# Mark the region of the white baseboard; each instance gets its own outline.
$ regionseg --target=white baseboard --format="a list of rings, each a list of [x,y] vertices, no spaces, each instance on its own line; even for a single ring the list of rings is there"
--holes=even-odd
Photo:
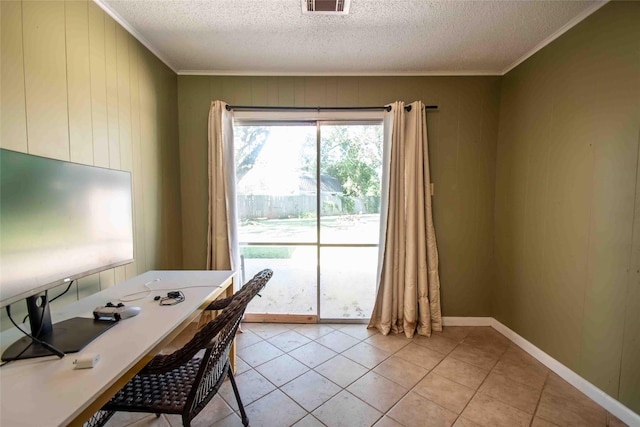
[[[496,320],[491,317],[451,317],[443,316],[442,318],[443,326],[493,326],[493,322]]]
[[[494,318],[487,318],[491,319],[490,326],[512,341],[521,348],[548,368],[601,406],[629,426],[640,426],[640,416],[586,380],[558,361]],[[467,325],[450,325],[444,322],[444,317],[442,323],[446,326],[469,326]],[[469,318],[472,319],[487,319],[485,318]],[[463,318],[451,318],[454,319],[465,319]]]

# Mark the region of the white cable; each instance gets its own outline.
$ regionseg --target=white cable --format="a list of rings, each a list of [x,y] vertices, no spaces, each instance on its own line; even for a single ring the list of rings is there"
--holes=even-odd
[[[213,286],[207,285],[197,285],[180,287],[152,289],[149,285],[154,282],[162,280],[158,278],[144,284],[144,287],[147,288],[146,290],[133,293],[127,294],[118,299],[122,302],[130,302],[139,300],[145,298],[149,296],[151,292],[164,291],[170,291],[187,289],[196,288],[210,288]],[[145,295],[137,298],[130,299],[128,298],[145,292]],[[223,286],[217,286],[219,288]]]
[[[157,282],[161,280],[160,278],[156,278],[147,282],[143,285],[146,289],[146,290],[138,292],[128,294],[121,297],[118,299],[122,302],[130,302],[135,301],[146,298],[153,290],[151,289],[149,285],[155,282]],[[145,295],[140,297],[134,298],[129,298],[135,295],[142,294],[140,293],[145,293]]]

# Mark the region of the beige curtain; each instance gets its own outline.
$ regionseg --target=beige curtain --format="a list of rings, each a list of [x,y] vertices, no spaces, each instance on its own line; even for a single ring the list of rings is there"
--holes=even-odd
[[[237,226],[235,184],[235,167],[233,143],[233,114],[225,108],[227,104],[221,101],[213,101],[210,107],[208,127],[208,172],[209,190],[207,248],[207,262],[206,269],[211,270],[235,270],[239,264],[237,236]],[[200,320],[200,326],[210,320],[211,316],[204,312]]]
[[[235,194],[235,167],[233,149],[233,120],[232,113],[226,110],[226,104],[221,101],[213,101],[210,108],[208,130],[209,147],[208,152],[209,201],[208,210],[207,261],[207,270],[222,270],[235,269],[237,262],[237,228]]]
[[[418,101],[409,105],[411,111],[406,111],[404,102],[392,103],[392,129],[390,137],[390,157],[388,161],[388,186],[386,212],[381,218],[386,220],[386,229],[381,235],[381,264],[377,297],[369,325],[378,329],[382,334],[403,333],[410,338],[416,333],[430,337],[432,330],[441,331],[440,286],[438,271],[438,255],[432,214],[426,121],[426,111],[423,103]]]

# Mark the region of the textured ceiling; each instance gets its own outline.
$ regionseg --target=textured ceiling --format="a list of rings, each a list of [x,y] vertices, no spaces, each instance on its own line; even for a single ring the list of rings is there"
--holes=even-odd
[[[606,2],[600,1],[442,1],[408,0],[351,0],[350,13],[346,16],[312,15],[302,13],[300,0],[95,0],[175,71],[182,74],[200,74],[357,75],[502,74],[587,16]]]

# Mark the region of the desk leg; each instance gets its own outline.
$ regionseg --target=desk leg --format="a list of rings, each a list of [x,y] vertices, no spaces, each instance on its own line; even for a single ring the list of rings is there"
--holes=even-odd
[[[205,310],[200,316],[197,327],[197,330],[199,330],[209,322],[212,321],[219,312],[210,310]],[[235,373],[236,365],[236,343],[235,336],[229,353],[230,365],[233,373]],[[234,293],[235,281],[232,277],[232,283],[226,288],[224,293],[224,297],[231,297]]]
[[[229,357],[230,361],[230,367],[233,373],[236,374],[236,341],[235,336],[230,349]],[[225,297],[231,297],[234,293],[235,281],[236,280],[232,279],[232,284],[226,288],[226,293]]]

